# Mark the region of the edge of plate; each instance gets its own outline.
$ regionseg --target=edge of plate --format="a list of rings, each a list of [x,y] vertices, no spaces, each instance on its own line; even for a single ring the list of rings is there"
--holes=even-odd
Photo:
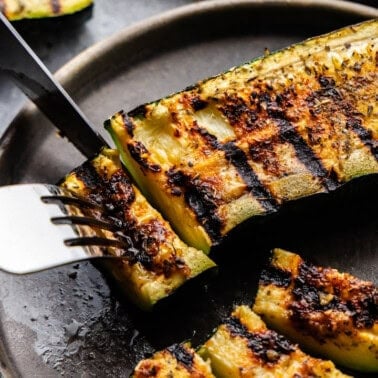
[[[55,74],[55,76],[63,86],[69,90],[74,83],[75,72],[79,72],[94,63],[96,59],[107,54],[128,39],[131,40],[143,35],[146,31],[150,31],[158,28],[173,21],[178,21],[201,14],[201,15],[215,11],[225,10],[237,7],[260,7],[268,4],[279,7],[300,7],[307,8],[314,7],[360,15],[361,17],[372,18],[378,18],[378,9],[365,5],[342,0],[336,0],[332,2],[328,0],[209,0],[199,3],[194,3],[189,5],[181,6],[145,19],[134,24],[100,41],[84,50],[61,67]],[[26,103],[14,119],[6,129],[0,139],[0,161],[8,143],[12,140],[12,136],[14,131],[12,126],[19,118],[31,116],[38,110],[31,101],[26,101]],[[0,339],[0,376],[5,378],[17,376],[17,374],[12,367],[12,363],[7,357],[6,349]]]
[[[85,67],[91,66],[99,57],[107,55],[110,51],[115,49],[127,39],[131,40],[143,35],[146,31],[150,31],[158,28],[173,21],[183,20],[186,18],[215,11],[231,9],[236,6],[241,7],[260,7],[267,4],[279,7],[299,7],[308,8],[313,7],[353,14],[357,14],[367,18],[374,18],[378,17],[378,9],[365,5],[342,0],[338,0],[331,2],[328,0],[207,0],[200,3],[195,3],[179,7],[150,17],[138,22],[98,42],[84,50],[61,67],[54,75],[65,88],[69,90],[73,86],[75,73],[80,71]],[[9,133],[15,120],[26,113],[29,115],[38,109],[28,100],[15,118],[6,129],[0,139],[0,160],[3,150],[2,146],[7,143],[10,139]]]
[[[55,74],[59,81],[64,85],[70,84],[72,73],[83,68],[85,66],[91,65],[94,60],[99,56],[107,54],[125,41],[125,39],[134,39],[143,34],[148,30],[157,29],[166,24],[182,19],[215,11],[231,9],[236,6],[241,7],[248,7],[252,6],[259,7],[269,4],[279,7],[298,7],[309,8],[313,7],[322,8],[344,12],[358,14],[364,17],[378,17],[378,9],[365,5],[342,0],[331,1],[327,0],[208,0],[200,3],[195,3],[179,7],[148,18],[138,22],[112,35],[84,50],[59,69]]]

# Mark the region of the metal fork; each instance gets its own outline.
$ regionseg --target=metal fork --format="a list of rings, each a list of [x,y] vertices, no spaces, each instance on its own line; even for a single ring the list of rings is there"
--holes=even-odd
[[[136,251],[130,238],[122,233],[122,228],[116,219],[103,220],[94,216],[84,216],[81,210],[85,209],[102,214],[104,209],[97,203],[75,197],[57,186],[41,184],[25,184],[0,187],[0,243],[0,269],[11,273],[22,274],[35,272],[62,265],[92,258],[107,258],[111,257],[126,258],[131,252],[135,255]],[[114,238],[97,236],[95,229],[111,231]]]

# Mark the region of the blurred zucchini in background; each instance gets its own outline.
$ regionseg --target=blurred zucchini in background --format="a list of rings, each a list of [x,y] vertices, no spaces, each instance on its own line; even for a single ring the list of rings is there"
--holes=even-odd
[[[82,10],[92,5],[94,0],[0,0],[0,11],[11,21],[26,19],[33,19],[51,17],[55,17],[72,14]]]
[[[377,67],[378,45],[378,20],[371,20],[313,38],[232,69],[217,76],[204,80],[185,90],[154,102],[140,106],[127,114],[121,110],[104,123],[121,153],[122,160],[144,193],[159,209],[188,244],[207,252],[214,245],[218,244],[230,230],[248,218],[274,212],[285,202],[306,196],[332,191],[355,177],[378,172],[378,71]]]
[[[127,242],[126,252],[115,247],[106,247],[108,253],[114,254],[126,253],[127,259],[112,261],[103,261],[128,297],[142,308],[149,309],[159,300],[171,294],[186,281],[196,276],[215,265],[203,252],[188,246],[174,233],[169,224],[146,200],[140,192],[131,182],[121,164],[117,151],[109,149],[104,149],[101,154],[91,161],[87,161],[68,175],[60,185],[76,196],[83,198],[100,205],[102,209],[94,210],[90,208],[72,209],[77,214],[91,215],[112,225],[111,230],[88,228],[84,231],[87,235],[100,236]]]
[[[262,272],[258,290],[253,310],[262,316],[268,326],[284,334],[308,350],[330,359],[342,366],[368,372],[378,372],[378,291],[373,283],[360,280],[347,273],[341,273],[334,269],[315,266],[303,261],[299,255],[279,249],[275,249],[269,266]]]
[[[175,344],[162,351],[155,353],[152,357],[139,362],[131,376],[133,378],[146,378],[150,377],[159,378],[166,378],[170,377],[175,378],[215,378],[211,371],[210,364],[202,359],[188,344]]]

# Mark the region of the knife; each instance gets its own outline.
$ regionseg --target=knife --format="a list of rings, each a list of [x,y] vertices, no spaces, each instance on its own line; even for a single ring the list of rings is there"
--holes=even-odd
[[[94,129],[87,118],[64,89],[57,81],[42,62],[5,17],[0,11],[0,70],[9,75],[23,92],[45,115],[78,150],[88,158],[94,157],[107,143]]]

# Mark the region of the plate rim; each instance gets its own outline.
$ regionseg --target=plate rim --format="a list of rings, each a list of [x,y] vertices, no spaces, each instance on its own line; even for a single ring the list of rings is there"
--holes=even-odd
[[[378,9],[362,4],[344,0],[331,1],[327,0],[206,0],[199,3],[194,3],[178,7],[149,17],[141,21],[139,21],[109,36],[87,48],[70,60],[57,70],[55,74],[58,80],[64,85],[69,84],[71,74],[76,70],[80,70],[85,66],[90,65],[92,60],[101,55],[105,55],[116,46],[123,43],[128,39],[134,39],[139,36],[154,28],[159,28],[163,25],[185,18],[203,14],[203,13],[230,9],[236,6],[254,6],[258,7],[265,6],[270,4],[279,7],[291,7],[324,8],[328,10],[338,10],[343,12],[358,13],[363,17],[378,17]]]
[[[198,15],[230,9],[234,7],[251,6],[259,7],[269,5],[280,7],[288,7],[321,8],[359,15],[368,18],[378,18],[378,10],[370,6],[351,1],[341,0],[334,1],[324,0],[206,0],[199,3],[193,3],[188,5],[184,5],[149,17],[124,28],[88,47],[61,66],[54,74],[57,79],[68,92],[70,91],[74,81],[75,73],[89,67],[98,59],[102,56],[106,56],[111,51],[128,40],[132,40],[155,28],[159,28],[174,21],[180,20]],[[39,111],[36,107],[30,100],[26,100],[24,105],[0,136],[0,161],[4,152],[4,148],[11,139],[19,119],[30,116]]]
[[[207,0],[202,2],[181,6],[152,16],[126,27],[85,49],[66,63],[56,71],[55,76],[64,87],[69,91],[74,81],[75,73],[89,68],[98,59],[102,56],[106,56],[112,50],[118,46],[136,38],[156,28],[159,28],[166,24],[183,19],[217,11],[230,9],[236,7],[260,7],[269,5],[273,5],[279,7],[302,7],[311,8],[316,7],[319,9],[334,10],[349,14],[354,14],[368,18],[374,18],[378,17],[378,9],[362,4],[341,0],[331,2],[328,0]],[[2,152],[6,150],[7,142],[11,140],[19,120],[25,117],[33,116],[34,113],[40,111],[27,99],[25,104],[5,130],[0,138],[0,161],[2,156]],[[7,347],[0,338],[0,373],[5,377],[17,376],[17,369],[12,357],[7,352]]]

